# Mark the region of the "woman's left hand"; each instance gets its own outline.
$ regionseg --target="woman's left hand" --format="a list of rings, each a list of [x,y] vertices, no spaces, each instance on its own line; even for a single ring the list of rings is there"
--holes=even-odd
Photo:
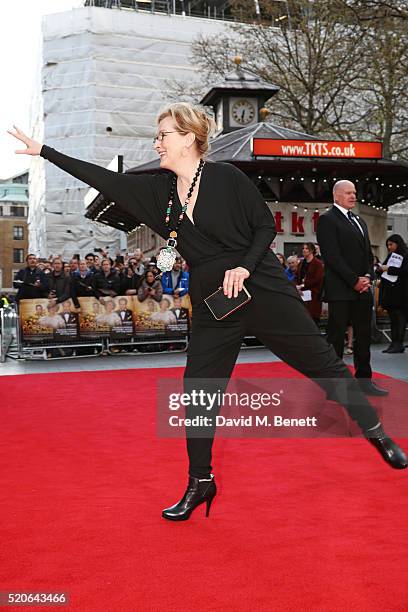
[[[250,272],[246,269],[242,267],[237,267],[237,268],[226,271],[224,277],[223,286],[224,294],[230,298],[232,297],[237,297],[240,290],[242,290],[244,280],[250,276]]]
[[[381,271],[383,272],[387,272],[388,268],[388,266],[384,265],[380,265],[378,266]]]

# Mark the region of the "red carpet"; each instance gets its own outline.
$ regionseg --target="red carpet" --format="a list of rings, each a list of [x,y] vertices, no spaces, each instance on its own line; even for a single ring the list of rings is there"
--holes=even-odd
[[[83,612],[230,611],[407,611],[408,473],[391,470],[363,439],[293,440],[269,439],[219,439],[215,448],[215,470],[219,491],[208,519],[204,519],[204,507],[199,508],[186,523],[169,523],[160,518],[161,509],[177,500],[186,485],[186,461],[183,440],[158,440],[155,433],[154,389],[158,376],[181,376],[181,369],[136,370],[0,377],[2,426],[1,447],[1,552],[0,590],[69,592],[69,609]],[[282,364],[253,364],[238,366],[234,373],[243,376],[297,376]],[[7,607],[11,610],[46,610],[50,607]]]

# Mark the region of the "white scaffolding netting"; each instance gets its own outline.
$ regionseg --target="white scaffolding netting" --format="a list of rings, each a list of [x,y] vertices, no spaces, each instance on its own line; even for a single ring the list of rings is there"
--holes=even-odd
[[[63,153],[105,166],[118,154],[124,155],[125,168],[135,166],[154,157],[151,140],[155,132],[155,118],[159,109],[166,103],[166,79],[184,80],[188,83],[199,78],[190,58],[192,41],[199,33],[214,34],[226,28],[222,21],[86,7],[45,17],[43,24],[41,83],[33,101],[32,121],[34,136]],[[61,254],[66,258],[77,252],[82,255],[96,247],[110,247],[111,253],[123,246],[123,235],[116,230],[84,219],[84,197],[88,187],[42,159],[35,159],[30,170],[30,250],[42,256]]]

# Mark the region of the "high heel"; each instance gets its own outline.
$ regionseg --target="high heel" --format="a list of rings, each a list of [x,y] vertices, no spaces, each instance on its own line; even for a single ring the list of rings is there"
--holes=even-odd
[[[186,490],[181,500],[172,506],[162,511],[162,516],[169,520],[178,521],[187,520],[195,508],[206,501],[206,512],[205,516],[208,518],[212,502],[217,492],[214,476],[211,474],[209,479],[200,479],[190,476]]]
[[[204,516],[208,517],[209,515],[211,505],[214,498],[214,496],[206,500],[206,515]]]

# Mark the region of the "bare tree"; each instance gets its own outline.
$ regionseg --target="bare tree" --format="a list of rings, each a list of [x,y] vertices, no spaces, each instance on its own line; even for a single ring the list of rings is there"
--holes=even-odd
[[[354,11],[357,17],[362,23],[365,22],[367,23],[375,21],[381,22],[385,18],[392,18],[404,20],[408,20],[408,4],[406,0],[348,0],[348,4],[351,10]]]
[[[229,35],[198,38],[193,47],[194,60],[205,74],[213,80],[233,69],[232,58],[238,52],[243,56],[245,66],[264,80],[280,86],[280,92],[271,104],[272,118],[287,127],[295,127],[311,134],[335,134],[341,137],[347,137],[354,124],[361,119],[360,109],[352,105],[352,87],[360,72],[361,58],[357,49],[359,29],[346,21],[342,2],[328,3],[324,0],[298,0],[292,3],[291,24],[287,18],[279,29],[261,24],[252,25],[248,24],[232,26]],[[296,27],[291,26],[296,15]]]
[[[193,60],[199,68],[199,80],[189,89],[190,100],[199,100],[207,89],[234,68],[233,57],[238,54],[244,58],[244,67],[249,69],[265,81],[279,86],[281,92],[270,101],[271,121],[318,136],[345,138],[359,137],[383,140],[385,157],[399,156],[408,159],[408,70],[408,19],[404,19],[404,6],[408,14],[408,0],[290,0],[286,3],[287,13],[276,17],[276,3],[272,0],[259,0],[262,21],[255,23],[253,4],[242,0],[235,0],[231,3],[233,10],[240,10],[247,23],[231,26],[223,36],[199,37],[193,45]],[[173,84],[173,91],[186,95],[185,87]],[[265,25],[278,20],[280,27]]]
[[[361,52],[364,57],[366,66],[360,77],[355,84],[356,90],[360,92],[360,98],[367,111],[356,130],[358,134],[382,140],[384,156],[389,157],[395,156],[408,158],[408,24],[408,20],[401,20],[399,16],[388,16],[383,17],[380,23],[376,19],[368,23],[364,21],[364,33],[360,45]]]

